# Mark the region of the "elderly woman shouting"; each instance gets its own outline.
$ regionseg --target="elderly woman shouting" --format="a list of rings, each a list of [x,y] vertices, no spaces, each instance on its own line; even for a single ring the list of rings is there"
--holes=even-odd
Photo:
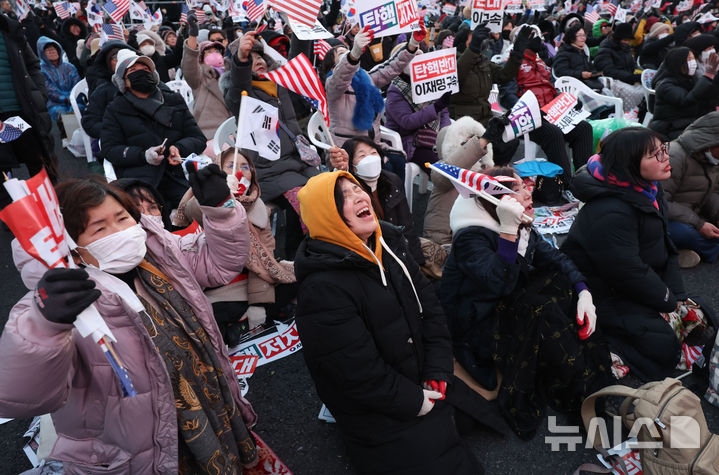
[[[15,245],[15,259],[27,286],[33,289],[13,309],[0,341],[0,413],[4,417],[27,417],[51,412],[58,437],[49,458],[63,464],[64,473],[239,473],[258,462],[258,451],[249,429],[256,421],[256,415],[241,393],[203,287],[225,285],[241,271],[248,254],[247,220],[244,208],[232,201],[224,173],[214,164],[198,172],[190,171],[190,181],[204,216],[205,234],[180,237],[165,231],[160,220],[140,214],[129,195],[117,188],[91,179],[72,179],[58,185],[57,192],[67,231],[79,245],[72,258],[85,269],[51,269],[42,273],[40,266]],[[138,394],[125,398],[112,370],[96,344],[72,329],[76,316],[93,303],[117,339],[116,347]]]

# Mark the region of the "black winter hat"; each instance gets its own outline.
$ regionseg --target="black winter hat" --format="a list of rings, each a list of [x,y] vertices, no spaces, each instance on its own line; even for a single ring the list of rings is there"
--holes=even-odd
[[[710,34],[700,34],[700,35],[690,38],[685,41],[683,45],[691,49],[695,56],[700,56],[702,51],[712,46],[717,47],[717,39],[714,35]]]
[[[633,39],[634,37],[633,31],[631,25],[627,23],[620,23],[615,25],[613,32],[613,38],[617,41],[624,39]]]

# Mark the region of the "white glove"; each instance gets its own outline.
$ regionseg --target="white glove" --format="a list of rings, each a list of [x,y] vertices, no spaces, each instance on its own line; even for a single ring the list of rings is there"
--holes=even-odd
[[[497,215],[500,223],[499,232],[511,235],[516,235],[519,227],[522,221],[522,215],[524,211],[524,206],[519,203],[516,199],[504,194],[496,208]]]
[[[370,29],[365,28],[356,34],[352,48],[350,53],[353,59],[357,60],[361,57],[364,50],[369,44],[372,40],[374,36],[374,32]]]
[[[266,321],[266,308],[259,306],[249,306],[246,312],[249,328],[252,329],[262,324]]]
[[[146,150],[145,154],[145,158],[147,162],[151,165],[155,166],[159,166],[162,162],[164,160],[164,156],[160,155],[163,149],[163,145],[158,145],[160,146],[152,147]]]
[[[422,389],[424,398],[422,406],[418,414],[418,417],[424,416],[430,412],[434,406],[435,400],[442,398],[442,394],[436,391]]]
[[[76,44],[76,57],[79,59],[81,57],[83,48],[84,48],[85,44],[85,40],[83,39],[79,39]]]
[[[581,339],[586,339],[593,334],[596,326],[596,311],[591,294],[586,288],[579,293],[577,305],[577,323],[580,325],[584,325],[586,317],[586,327],[580,328],[579,335]]]

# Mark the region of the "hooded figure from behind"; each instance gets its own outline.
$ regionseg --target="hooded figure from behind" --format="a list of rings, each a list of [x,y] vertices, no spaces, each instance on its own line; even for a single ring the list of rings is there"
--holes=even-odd
[[[400,229],[376,219],[368,196],[349,172],[337,171],[312,177],[299,194],[302,215],[310,235],[301,245],[295,258],[295,270],[300,286],[298,293],[297,326],[303,345],[305,360],[319,395],[335,417],[346,442],[351,461],[358,473],[387,474],[428,474],[435,473],[474,474],[483,473],[472,454],[463,447],[454,424],[452,407],[441,393],[423,389],[423,383],[451,383],[453,367],[450,338],[444,316],[431,284],[425,279],[409,253]],[[452,388],[447,388],[448,400]]]
[[[49,38],[43,36],[39,38],[37,45],[37,54],[41,61],[41,70],[46,80],[46,86],[48,98],[47,106],[52,120],[57,120],[61,114],[72,113],[69,97],[72,89],[80,80],[78,72],[75,66],[68,62],[64,61],[66,57],[63,49],[59,43]]]

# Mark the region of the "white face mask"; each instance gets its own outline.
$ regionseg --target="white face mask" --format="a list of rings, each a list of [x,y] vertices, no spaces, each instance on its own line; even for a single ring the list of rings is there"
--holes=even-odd
[[[157,224],[161,227],[164,227],[164,224],[162,220],[162,216],[150,215],[143,214],[142,216]]]
[[[146,242],[147,234],[139,223],[129,228],[104,237],[93,242],[82,248],[89,252],[97,261],[99,270],[113,274],[122,274],[135,268],[142,260],[145,256],[147,251],[146,246]]]
[[[688,70],[688,74],[689,76],[693,76],[695,74],[697,67],[697,63],[694,59],[687,62]]]
[[[357,176],[358,176],[369,186],[372,191],[375,191],[377,182],[382,169],[382,158],[378,155],[368,155],[361,159],[361,161],[355,167]]]
[[[711,54],[715,53],[715,49],[713,48],[702,52],[701,55],[701,59],[702,63],[706,63],[708,59]]]
[[[657,34],[657,39],[662,39],[668,36],[670,34],[668,33],[662,33],[658,35]]]
[[[155,53],[155,46],[151,45],[144,45],[139,48],[141,53],[146,56],[150,57],[151,56]]]

